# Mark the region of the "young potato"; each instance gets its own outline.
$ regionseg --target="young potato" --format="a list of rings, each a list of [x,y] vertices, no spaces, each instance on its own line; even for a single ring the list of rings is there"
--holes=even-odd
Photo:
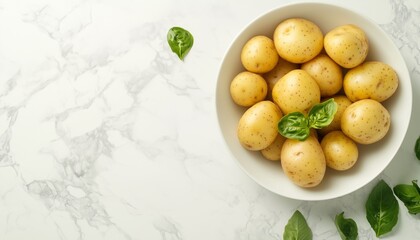
[[[393,68],[383,62],[373,61],[368,61],[348,71],[345,76],[343,85],[345,93],[351,101],[355,102],[357,100],[370,98],[379,102],[385,101],[393,95],[398,87],[399,82],[397,74]]]
[[[232,81],[230,87],[230,93],[232,98],[235,103],[241,106],[249,107],[260,101],[264,100],[267,94],[268,88],[267,84],[264,78],[257,74],[245,71],[238,74]]]
[[[267,99],[272,101],[272,90],[279,79],[289,72],[295,69],[298,69],[298,64],[291,63],[281,58],[279,58],[277,65],[272,70],[267,73],[266,72],[263,76],[267,83],[268,87]]]
[[[256,73],[265,73],[273,69],[276,65],[279,57],[275,48],[273,40],[265,36],[255,36],[246,42],[242,50],[241,55],[241,61],[246,70]]]
[[[325,174],[326,168],[326,160],[320,144],[314,135],[310,135],[305,141],[301,141],[292,139],[288,139],[284,142],[281,154],[281,162],[282,168],[286,176],[293,182],[299,186],[304,187],[314,187],[320,184]]]
[[[277,105],[270,101],[262,101],[257,103],[248,109],[247,110],[240,119],[237,130],[238,139],[242,146],[249,150],[258,151],[268,147],[275,139],[279,134],[277,125],[279,121],[283,115]]]
[[[291,71],[282,77],[275,85],[272,92],[273,101],[278,105],[284,114],[298,111],[303,113],[307,113],[314,104],[320,103],[320,92],[319,87],[314,79],[305,71],[300,69],[296,69]]]
[[[364,99],[353,103],[346,108],[342,116],[341,123],[341,127],[344,134],[345,134],[356,142],[362,144],[371,144],[377,142],[383,138],[387,133],[390,127],[391,122],[390,115],[388,111],[382,104],[375,100],[369,99]]]
[[[321,146],[325,156],[327,166],[333,169],[341,171],[347,170],[354,166],[357,161],[358,157],[358,148],[355,142],[348,137],[341,131],[333,131],[324,136],[321,142]]]
[[[279,134],[278,135],[274,141],[274,142],[270,144],[267,148],[262,149],[261,152],[264,157],[269,160],[275,161],[279,161],[281,156],[281,150],[286,138]]]
[[[309,61],[320,53],[323,48],[323,34],[320,28],[314,23],[306,19],[300,18],[292,18],[282,21],[276,28],[273,36],[275,47],[279,55],[286,60],[293,63],[303,63]]]
[[[317,83],[320,89],[321,96],[324,97],[332,96],[338,92],[339,92],[342,87],[343,77],[342,70],[340,66],[331,59],[328,55],[322,53],[317,56],[311,60],[301,65],[301,69],[302,69],[309,73]]]
[[[338,130],[341,130],[341,120],[343,113],[346,108],[352,104],[352,102],[344,95],[336,95],[338,96],[333,96],[334,101],[337,103],[337,111],[334,116],[333,121],[326,127],[322,128],[318,130],[321,136],[325,136],[327,133]]]
[[[324,40],[324,48],[327,53],[336,63],[345,68],[352,68],[357,66],[363,62],[366,58],[368,53],[369,47],[368,40],[363,30],[356,26],[351,24],[339,26],[333,29],[326,34]]]

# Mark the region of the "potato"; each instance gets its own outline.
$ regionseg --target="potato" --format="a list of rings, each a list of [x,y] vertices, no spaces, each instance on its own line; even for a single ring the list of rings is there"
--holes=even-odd
[[[317,83],[320,89],[321,96],[324,97],[331,96],[339,92],[342,87],[343,80],[343,76],[341,67],[336,63],[327,55],[321,53],[313,59],[301,65],[301,69],[302,69],[309,73]]]
[[[312,106],[320,102],[320,91],[318,86],[315,80],[305,71],[300,69],[296,69],[291,71],[282,77],[275,85],[272,92],[273,101],[278,105],[284,114],[298,111],[303,113],[307,113]]]
[[[276,28],[273,37],[274,43],[278,53],[283,59],[293,63],[303,63],[310,60],[319,54],[323,48],[323,34],[319,27],[314,23],[306,19],[300,18],[292,18],[282,21]]]
[[[343,86],[345,93],[351,101],[355,102],[355,101],[369,98],[381,102],[386,100],[393,95],[398,87],[399,82],[397,74],[392,67],[382,62],[374,61],[368,61],[348,71],[344,78]]]
[[[356,142],[362,144],[369,144],[377,142],[383,138],[387,133],[390,127],[391,122],[390,115],[386,108],[382,104],[375,100],[369,99],[364,99],[353,103],[346,108],[342,116],[341,123],[341,127],[344,134],[345,134]]]
[[[261,152],[264,157],[269,160],[275,161],[279,161],[281,156],[281,151],[284,141],[285,143],[286,138],[279,134],[278,135],[274,141],[274,142],[270,144],[267,148],[262,149]]]
[[[283,115],[278,106],[270,101],[262,101],[257,103],[245,111],[245,112],[240,119],[238,124],[237,133],[238,139],[242,146],[249,150],[258,151],[268,147],[275,139],[279,133],[277,125],[279,121]]]
[[[273,40],[265,36],[255,36],[246,42],[242,50],[241,55],[241,61],[246,70],[256,73],[264,73],[269,71],[273,69],[276,65],[279,57],[275,48]]]
[[[232,98],[235,103],[241,106],[249,107],[260,101],[264,100],[267,94],[268,88],[267,84],[264,78],[257,74],[245,71],[238,74],[232,81],[230,87],[230,93]]]
[[[337,95],[332,97],[337,104],[337,111],[334,116],[333,121],[326,127],[320,129],[317,131],[321,134],[319,135],[325,136],[327,133],[338,130],[341,130],[341,121],[342,115],[345,109],[353,103],[344,95]],[[323,99],[322,102],[324,101]]]
[[[311,134],[305,141],[301,141],[292,139],[288,139],[284,142],[281,154],[281,162],[282,168],[286,176],[293,182],[299,186],[304,187],[314,187],[320,184],[325,174],[326,168],[326,160],[320,144],[317,139]]]
[[[347,170],[354,166],[357,161],[358,157],[358,148],[355,142],[348,137],[341,131],[333,131],[324,136],[321,142],[321,146],[325,156],[327,166],[333,169],[341,171]]]
[[[279,79],[292,70],[299,68],[298,64],[291,63],[281,58],[279,58],[277,65],[270,71],[264,74],[263,77],[266,81],[268,86],[268,90],[267,97],[265,97],[269,100],[272,100],[272,90]]]
[[[339,26],[333,29],[326,34],[324,40],[324,48],[327,53],[336,63],[345,68],[352,68],[357,66],[363,62],[366,58],[368,53],[369,47],[368,40],[363,30],[355,25],[350,24],[346,25]]]

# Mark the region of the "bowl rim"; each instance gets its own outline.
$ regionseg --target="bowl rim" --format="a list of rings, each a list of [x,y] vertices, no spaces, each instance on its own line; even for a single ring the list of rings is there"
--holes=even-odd
[[[223,54],[223,58],[219,65],[215,90],[215,98],[214,105],[216,113],[216,119],[218,126],[218,130],[223,140],[224,144],[234,161],[245,174],[261,187],[277,195],[291,199],[309,201],[320,201],[338,198],[344,196],[362,189],[377,178],[391,163],[400,149],[408,131],[411,120],[413,100],[411,76],[404,58],[401,52],[389,35],[381,26],[368,16],[358,12],[352,8],[335,3],[316,2],[308,1],[302,1],[290,3],[282,4],[271,9],[264,11],[245,24],[235,35],[229,43]],[[232,51],[234,44],[247,29],[266,15],[271,14],[283,8],[303,6],[307,7],[312,5],[315,6],[333,7],[343,11],[347,11],[358,16],[377,28],[377,29],[386,39],[389,42],[395,47],[399,54],[396,56],[402,64],[403,70],[409,78],[409,91],[405,92],[410,95],[409,97],[410,101],[406,104],[409,109],[408,121],[404,127],[404,131],[401,138],[398,142],[398,147],[396,147],[392,153],[392,158],[380,169],[379,174],[371,178],[369,181],[365,182],[360,186],[343,191],[340,194],[332,195],[328,197],[316,198],[306,198],[291,196],[277,192],[267,187],[254,176],[242,165],[229,147],[229,144],[221,128],[222,124],[219,111],[219,99],[218,94],[220,86],[220,81],[223,67],[226,63],[229,52]]]

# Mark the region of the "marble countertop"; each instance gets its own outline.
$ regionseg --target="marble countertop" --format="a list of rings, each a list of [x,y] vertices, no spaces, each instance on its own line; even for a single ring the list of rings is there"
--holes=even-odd
[[[276,195],[259,186],[240,169],[225,146],[216,121],[214,97],[218,69],[229,44],[244,26],[266,11],[292,1],[274,0],[210,1],[178,0],[137,1],[133,0],[0,0],[0,239],[86,240],[107,239],[212,240],[216,239],[259,240],[277,240],[282,238],[285,224],[295,210],[301,210],[314,234],[314,239],[339,239],[333,220],[335,215],[343,211],[358,223],[360,239],[377,239],[365,216],[364,203],[375,181],[355,192],[337,199],[316,202],[298,201]],[[412,79],[414,100],[411,124],[403,144],[394,160],[379,177],[392,185],[420,178],[420,161],[416,160],[413,152],[414,142],[420,134],[420,115],[416,103],[420,101],[420,2],[397,0],[342,1],[331,0],[322,2],[337,3],[369,16],[383,28],[397,45],[406,61]],[[184,27],[192,32],[195,38],[195,45],[183,63],[167,48],[166,35],[169,28],[176,25]],[[409,215],[400,201],[399,222],[391,234],[386,235],[383,239],[420,239],[420,217]]]

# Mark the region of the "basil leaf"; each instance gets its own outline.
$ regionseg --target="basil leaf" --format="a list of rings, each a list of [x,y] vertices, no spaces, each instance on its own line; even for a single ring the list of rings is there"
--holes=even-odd
[[[297,209],[289,220],[285,228],[283,236],[283,240],[312,240],[312,232],[303,216],[300,212]]]
[[[315,105],[310,110],[308,115],[309,127],[319,129],[327,126],[331,123],[334,118],[334,116],[337,111],[337,105],[332,97],[331,99]]]
[[[352,219],[350,218],[348,219],[344,218],[344,212],[343,212],[335,216],[335,224],[340,236],[342,240],[356,240],[358,236],[358,230],[356,222]]]
[[[286,115],[282,117],[278,124],[278,130],[281,135],[285,137],[290,139],[294,139],[302,141],[306,140],[310,134],[310,128],[314,128],[319,129],[328,126],[332,121],[337,110],[337,105],[332,97],[331,99],[328,100],[313,106],[310,111],[307,118],[303,113],[299,112],[293,112]]]
[[[415,149],[414,149],[417,159],[420,160],[420,136],[416,141],[415,145]]]
[[[292,112],[282,117],[278,124],[278,130],[281,135],[287,138],[294,139],[302,141],[308,138],[310,132],[310,128],[308,126],[308,122],[306,118],[302,113],[298,112]]]
[[[403,202],[407,209],[410,214],[416,214],[420,213],[420,189],[418,185],[416,180],[412,180],[412,185],[404,184],[400,184],[396,185],[393,189],[396,196]]]
[[[172,27],[168,32],[167,36],[167,40],[170,47],[173,52],[177,54],[182,61],[192,47],[194,42],[194,38],[190,32],[180,27]]]
[[[373,189],[370,194],[365,205],[366,209],[366,217],[372,228],[375,232],[377,237],[381,236],[391,231],[393,227],[397,224],[398,220],[399,208],[398,202],[395,197],[391,188],[387,184],[384,180],[381,180]]]

